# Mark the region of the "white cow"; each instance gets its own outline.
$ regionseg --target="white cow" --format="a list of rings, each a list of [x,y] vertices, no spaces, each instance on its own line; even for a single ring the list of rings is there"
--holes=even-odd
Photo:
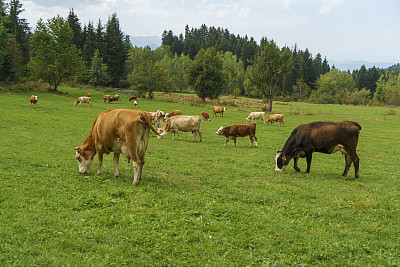
[[[200,127],[201,125],[201,120],[200,116],[195,115],[193,116],[189,116],[177,115],[167,119],[167,120],[163,126],[160,134],[158,138],[165,136],[168,132],[172,132],[173,134],[173,141],[175,138],[175,133],[177,133],[179,137],[179,140],[181,140],[180,132],[179,131],[187,132],[191,132],[193,133],[193,137],[192,142],[194,142],[194,140],[198,133],[200,137],[200,142],[202,142],[202,135]]]
[[[246,119],[246,123],[248,123],[251,118],[252,124],[255,119],[262,119],[263,123],[265,123],[265,112],[251,112]]]
[[[77,101],[74,104],[75,107],[77,104],[81,105],[83,103],[87,103],[91,106],[92,106],[91,101],[91,97],[79,97]]]

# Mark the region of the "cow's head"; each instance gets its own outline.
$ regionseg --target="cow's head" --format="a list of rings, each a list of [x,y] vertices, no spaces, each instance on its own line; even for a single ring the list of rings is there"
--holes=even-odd
[[[276,150],[276,162],[275,171],[282,172],[284,168],[288,165],[289,161],[286,157],[284,153],[281,152],[283,151]]]
[[[170,131],[171,125],[170,120],[168,120],[164,123],[162,123],[161,129],[158,130],[159,135],[158,138],[159,139],[160,139],[164,136]]]
[[[217,135],[223,135],[223,126],[221,126],[216,132]]]
[[[92,164],[93,160],[93,156],[90,156],[84,153],[84,152],[79,146],[73,148],[76,150],[76,159],[78,160],[79,172],[82,173],[87,173],[89,170]]]

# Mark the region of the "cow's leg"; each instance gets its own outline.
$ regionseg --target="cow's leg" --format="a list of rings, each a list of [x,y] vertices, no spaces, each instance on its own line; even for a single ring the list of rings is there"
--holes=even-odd
[[[306,173],[309,173],[310,171],[312,159],[312,152],[308,152],[308,154],[306,151],[306,158],[307,166]]]
[[[300,170],[298,166],[298,157],[295,156],[293,159],[294,159],[294,168],[296,172],[300,172]]]
[[[359,178],[359,158],[357,154],[355,152],[355,157],[353,159],[353,163],[355,170],[355,178]]]
[[[200,129],[199,128],[198,133],[200,138],[200,142],[202,142],[202,133]]]
[[[97,173],[97,175],[101,175],[101,171],[103,159],[103,154],[99,149],[98,152],[99,150],[98,155],[98,167],[96,175]]]
[[[179,131],[178,129],[177,133],[179,137],[179,141],[181,141],[181,136]]]
[[[193,137],[192,142],[194,142],[195,138],[197,135],[197,131],[192,131]]]
[[[258,140],[256,136],[254,134],[255,146],[256,147],[258,147],[257,142]]]
[[[230,139],[229,137],[226,137],[226,141],[224,145],[225,148],[227,144]]]
[[[114,175],[115,177],[119,177],[119,173],[118,168],[120,153],[114,153],[113,164],[114,162]]]
[[[237,144],[236,139],[237,139],[235,135],[233,138],[234,139],[235,147],[236,148],[237,148]]]
[[[176,139],[175,138],[175,131],[172,131],[173,136],[172,140]]]
[[[253,136],[250,136],[250,147],[252,147],[254,139]]]

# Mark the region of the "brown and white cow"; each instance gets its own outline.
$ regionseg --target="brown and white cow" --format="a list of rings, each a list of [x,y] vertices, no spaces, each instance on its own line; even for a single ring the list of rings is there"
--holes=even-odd
[[[265,124],[265,112],[251,112],[246,119],[246,123],[250,122],[248,121],[251,120],[253,124],[253,121],[256,119],[261,119]]]
[[[205,121],[209,122],[210,121],[209,118],[209,114],[206,112],[202,112],[202,114],[201,114],[204,120]]]
[[[137,97],[136,96],[132,96],[129,98],[129,102],[131,102],[133,100],[137,100]]]
[[[164,136],[169,132],[173,132],[173,136],[172,140],[176,139],[175,138],[175,133],[177,133],[179,137],[180,142],[181,140],[181,136],[179,131],[186,132],[192,132],[193,136],[192,142],[194,142],[196,136],[199,134],[200,140],[201,143],[202,141],[201,123],[201,119],[200,116],[195,115],[193,116],[189,116],[177,115],[172,117],[168,118],[162,127],[159,137],[160,138]]]
[[[133,103],[135,107],[136,109],[138,105],[138,104],[136,100],[134,100],[134,103]]]
[[[105,102],[109,100],[108,99],[112,96],[110,95],[104,95],[103,98],[104,103],[107,103]]]
[[[174,116],[181,115],[182,115],[182,112],[179,110],[175,110],[171,111],[172,112],[166,114],[165,117],[167,119]]]
[[[225,147],[229,140],[233,138],[235,145],[236,148],[237,146],[236,139],[237,137],[241,137],[250,136],[250,147],[252,147],[254,139],[255,141],[255,147],[257,147],[257,137],[255,136],[256,132],[256,126],[255,122],[250,124],[245,124],[233,125],[225,127],[221,127],[217,130],[216,134],[219,135],[223,135],[226,137],[226,141],[224,147]]]
[[[276,171],[282,171],[288,164],[293,157],[294,161],[294,168],[296,171],[300,171],[297,164],[299,157],[306,157],[307,166],[306,173],[310,172],[312,157],[313,152],[318,152],[330,154],[340,151],[345,155],[345,169],[342,176],[346,176],[352,162],[355,169],[355,177],[359,178],[359,158],[356,151],[359,135],[361,127],[358,123],[349,121],[336,122],[328,121],[318,121],[301,125],[295,128],[281,151],[276,150]]]
[[[223,118],[223,113],[227,110],[225,109],[227,108],[223,107],[214,106],[213,109],[213,116],[216,116],[217,113],[220,113],[220,117],[222,116]]]
[[[33,104],[33,108],[36,108],[37,106],[37,104],[38,96],[32,95],[30,98],[31,108]]]
[[[74,104],[75,107],[78,103],[81,106],[82,103],[86,103],[90,105],[92,107],[91,101],[91,97],[79,97],[75,103]]]
[[[275,121],[279,121],[280,123],[280,127],[282,123],[284,127],[284,120],[283,122],[284,116],[284,114],[271,114],[266,121],[267,126],[270,122],[272,126],[273,125]]]
[[[113,102],[114,101],[119,101],[119,95],[116,94],[114,97],[109,97],[108,99],[109,103]]]
[[[95,155],[98,154],[98,164],[97,175],[101,175],[101,170],[103,159],[103,154],[114,153],[114,176],[119,177],[118,165],[120,154],[124,154],[128,159],[128,163],[132,158],[134,173],[133,185],[137,185],[141,179],[143,167],[145,160],[145,153],[148,145],[149,133],[150,129],[157,134],[150,121],[150,115],[143,111],[138,110],[116,109],[112,109],[100,113],[95,119],[91,131],[81,146],[73,147],[76,151],[76,157],[78,161],[79,169],[79,173],[87,173],[91,166]]]
[[[86,97],[91,97],[93,95],[91,93],[87,93]]]
[[[155,112],[149,112],[149,113],[151,116],[151,121],[157,131],[159,131],[161,123],[162,122],[163,122],[165,117],[165,113],[164,112],[160,110],[156,110]]]

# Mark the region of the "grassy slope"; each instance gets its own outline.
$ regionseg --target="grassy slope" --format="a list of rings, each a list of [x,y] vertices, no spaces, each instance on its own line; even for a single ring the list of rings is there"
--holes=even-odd
[[[218,127],[245,122],[248,113],[239,108],[229,107],[223,118],[212,118],[210,123],[202,122],[203,144],[190,142],[191,133],[182,133],[182,142],[171,141],[171,134],[160,140],[154,136],[150,137],[142,181],[138,187],[132,186],[133,173],[130,165],[123,159],[120,163],[120,178],[113,178],[112,156],[105,156],[102,176],[95,176],[96,159],[88,176],[79,175],[73,147],[83,142],[97,114],[109,108],[132,108],[125,95],[117,104],[103,104],[100,92],[93,91],[93,108],[86,105],[73,107],[74,97],[87,94],[77,89],[63,88],[69,92],[69,97],[43,93],[39,93],[38,109],[34,110],[29,105],[29,94],[15,95],[0,95],[0,195],[0,265],[103,265],[107,264],[174,265],[207,265],[326,264],[383,265],[400,264],[400,211],[399,158],[400,134],[399,109],[395,109],[397,115],[385,115],[389,108],[307,104],[301,103],[275,104],[273,111],[285,113],[285,127],[257,125],[258,149],[249,147],[249,138],[238,139],[238,148],[234,149],[233,140],[223,149],[225,138],[214,135]],[[344,168],[344,157],[339,153],[332,155],[314,154],[311,174],[296,173],[290,166],[282,174],[274,171],[275,148],[281,149],[292,129],[300,124],[317,120],[355,120],[362,126],[358,150],[360,158],[360,180],[346,179],[340,176]],[[177,103],[144,100],[139,99],[139,108],[147,111],[180,109],[185,114],[198,114],[211,109]],[[306,161],[300,159],[299,166],[304,172]],[[354,167],[349,171],[349,178],[354,178]]]

